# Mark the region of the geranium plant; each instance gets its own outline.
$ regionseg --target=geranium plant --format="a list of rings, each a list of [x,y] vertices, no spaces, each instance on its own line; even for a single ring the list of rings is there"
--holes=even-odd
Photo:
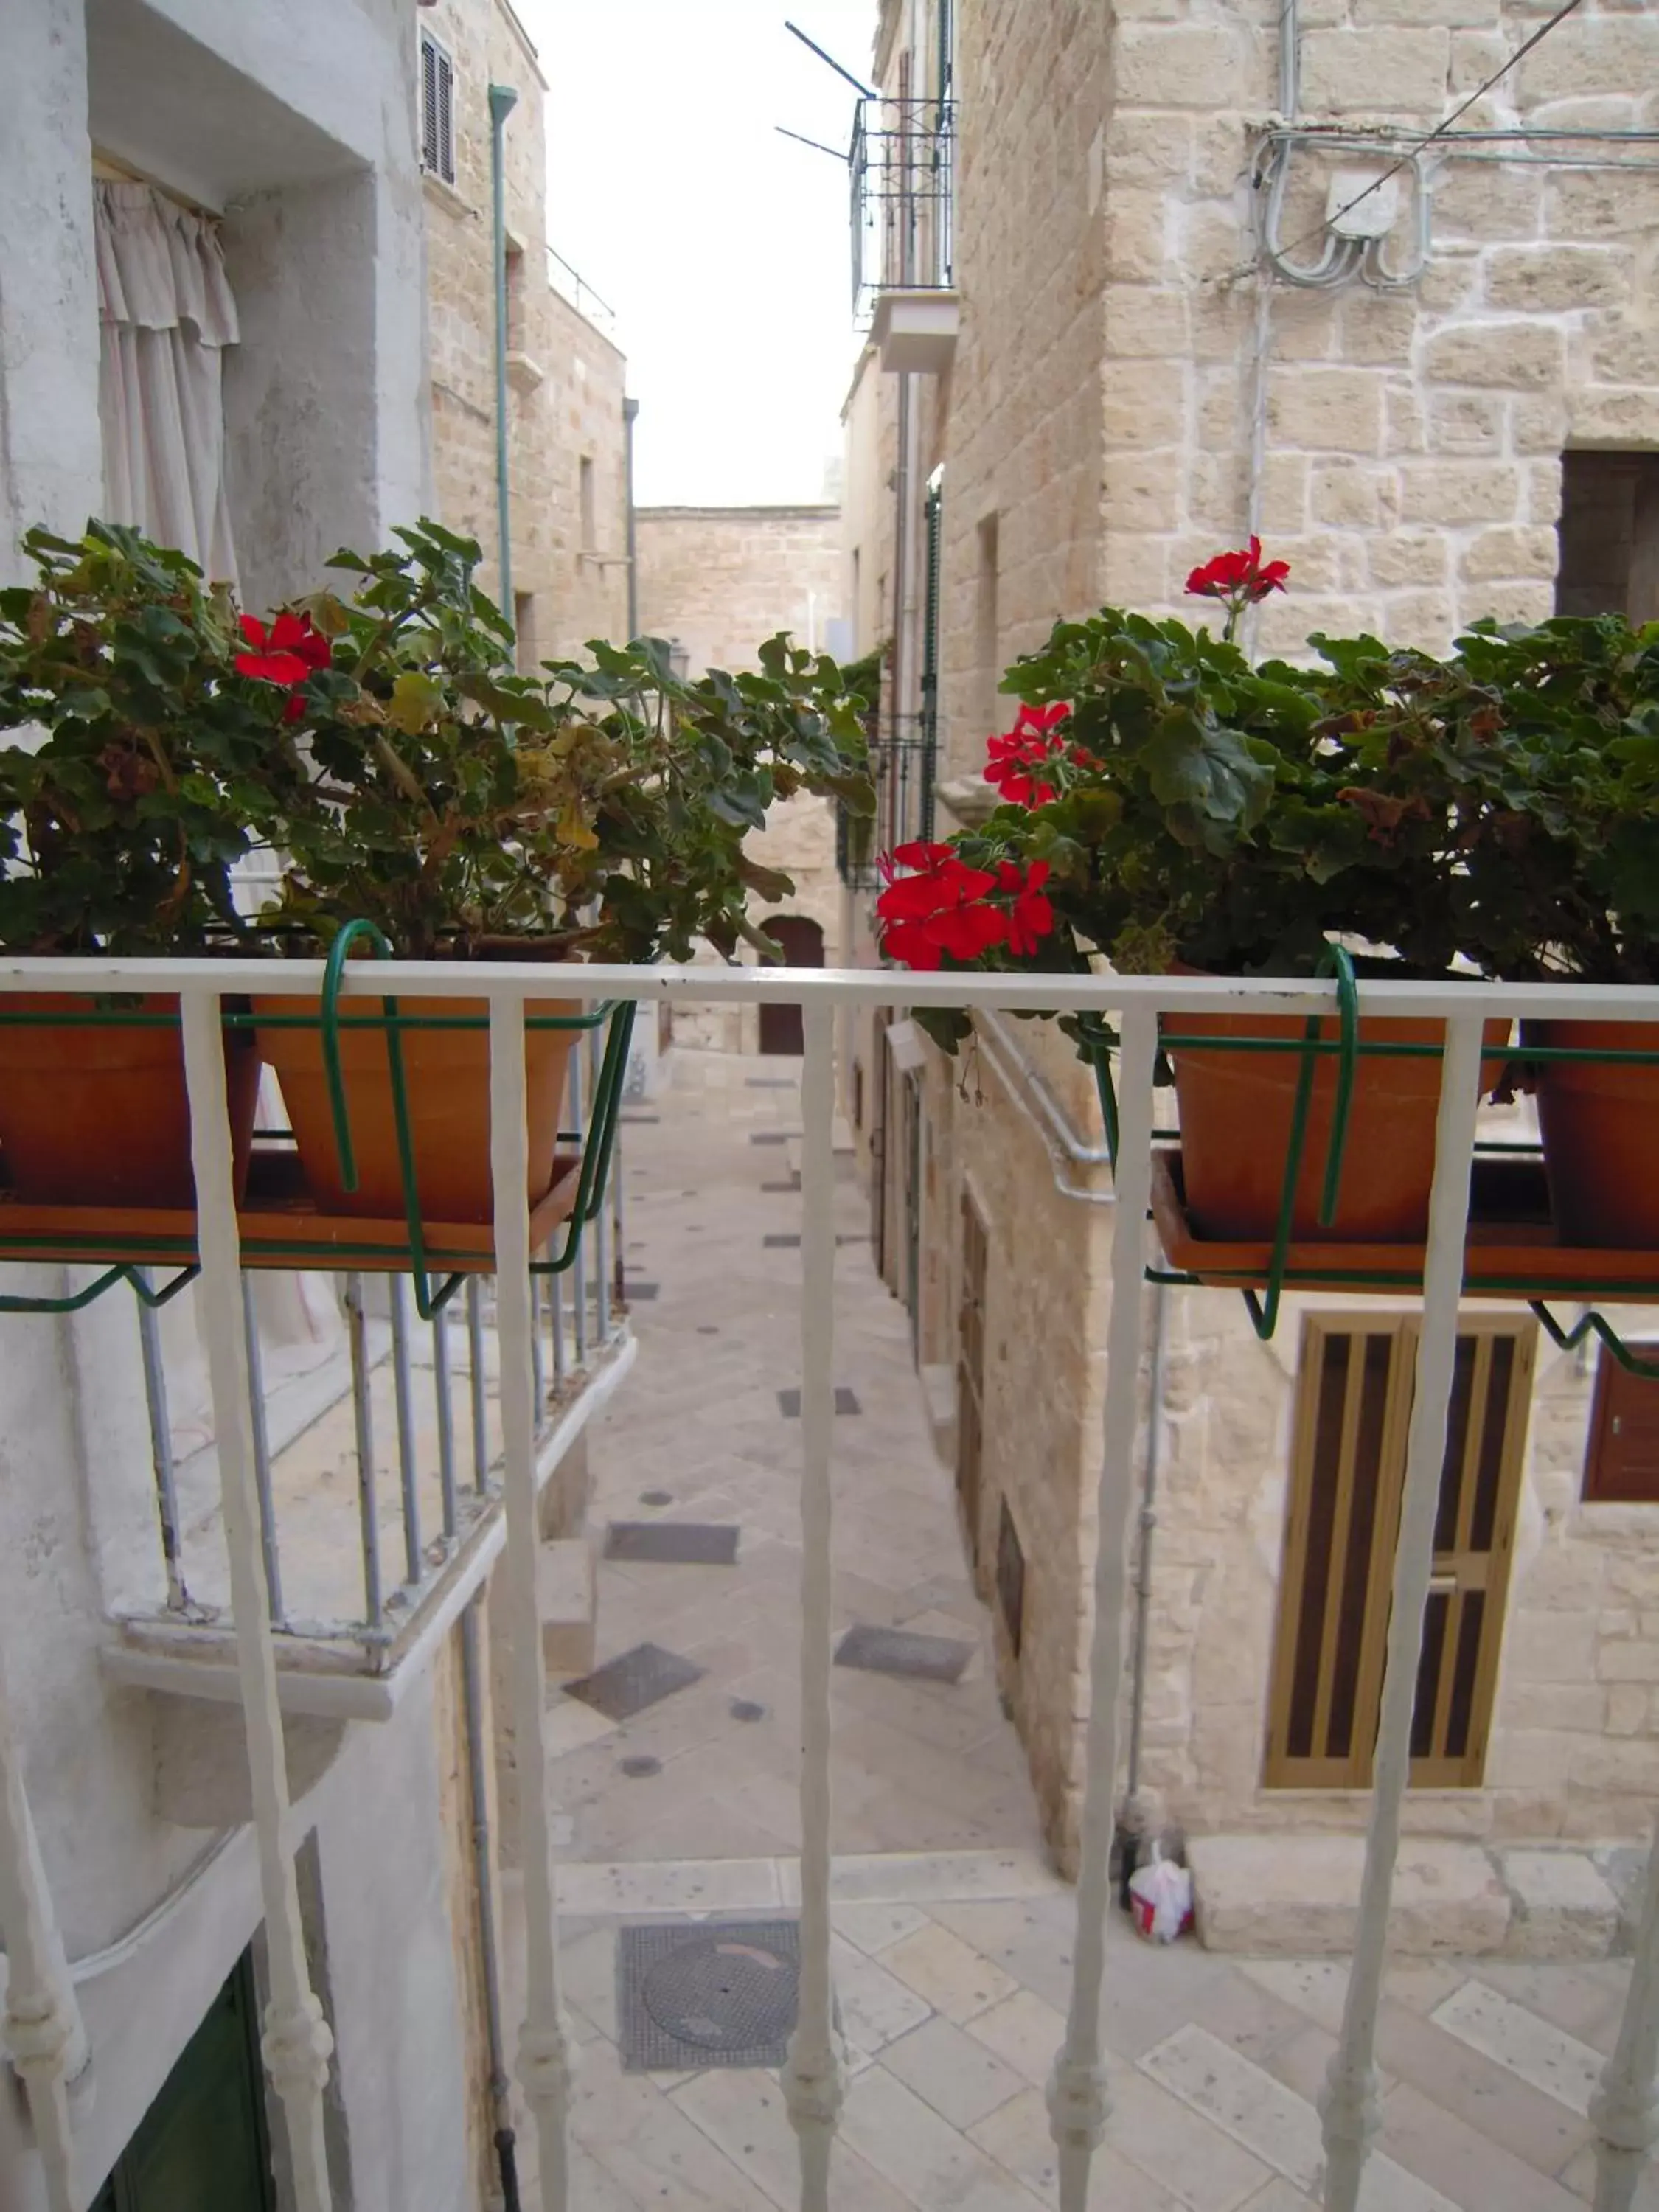
[[[266,620],[241,615],[184,557],[98,523],[79,544],[32,532],[38,583],[0,595],[0,726],[44,726],[46,742],[0,751],[0,942],[31,951],[135,952],[228,946],[310,951],[362,917],[410,957],[486,951],[502,942],[629,959],[690,956],[699,937],[728,954],[745,937],[775,954],[747,921],[747,896],[787,896],[789,879],[749,860],[743,842],[774,800],[805,787],[872,812],[860,711],[832,660],[772,639],[757,672],[678,678],[661,641],[592,645],[590,659],[515,671],[511,629],[473,582],[478,545],[425,521],[381,555],[339,554],[331,565],[356,590],[320,590]],[[279,895],[258,915],[238,911],[234,866],[262,847],[281,854]]]

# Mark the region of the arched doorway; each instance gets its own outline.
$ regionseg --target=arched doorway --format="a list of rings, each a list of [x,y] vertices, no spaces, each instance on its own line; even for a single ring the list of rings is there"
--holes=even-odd
[[[761,927],[781,947],[786,965],[795,968],[822,968],[824,964],[824,933],[819,923],[799,915],[769,916]],[[763,1003],[759,1009],[759,1042],[762,1054],[801,1055],[805,1048],[801,1008],[795,1003]]]

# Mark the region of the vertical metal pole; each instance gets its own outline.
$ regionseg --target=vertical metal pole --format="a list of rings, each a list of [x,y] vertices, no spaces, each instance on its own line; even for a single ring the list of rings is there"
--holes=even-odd
[[[420,1513],[407,1312],[403,1278],[395,1274],[388,1278],[392,1347],[394,1399],[407,1580],[412,1586],[421,1581],[424,1565],[420,1528]]]
[[[367,1625],[378,1629],[382,1621],[382,1595],[376,1499],[370,1376],[361,1275],[350,1273],[346,1277],[344,1302],[350,1363],[358,1480],[359,1511]]]
[[[1448,1020],[1442,1071],[1419,1332],[1372,1787],[1372,1802],[1354,1946],[1339,2047],[1331,2058],[1321,2104],[1327,2162],[1326,2212],[1357,2212],[1366,2159],[1380,2120],[1375,2050],[1392,1887],[1410,1766],[1412,1730],[1434,1546],[1463,1275],[1471,1168],[1480,1086],[1481,1018],[1475,1015]]]
[[[331,2193],[325,2144],[323,2100],[333,2039],[311,1984],[293,1857],[299,1834],[291,1817],[277,1674],[262,1562],[251,1428],[246,1334],[239,1311],[240,1253],[227,1107],[222,1027],[216,994],[185,989],[180,996],[206,1336],[250,1779],[271,1987],[261,2052],[286,2114],[295,2212],[331,2212]]]
[[[142,1296],[137,1302],[157,1506],[165,1567],[169,1611],[183,1611],[189,1601],[183,1570],[179,1520],[159,1316]],[[152,1285],[149,1269],[134,1270],[146,1291]]]
[[[466,1313],[470,1370],[474,1486],[481,1496],[486,1488],[489,1464],[484,1332],[482,1309],[482,1285],[479,1277],[471,1276],[466,1284]]]
[[[609,1224],[604,1191],[600,1191],[593,1225],[595,1334],[599,1346],[602,1348],[610,1336]],[[589,1032],[591,1093],[597,1111],[602,1059],[601,1039],[599,1031]]]
[[[490,1007],[491,1150],[496,1263],[497,1334],[507,1542],[501,1571],[508,1618],[517,1757],[520,1765],[521,1849],[526,1947],[527,2010],[518,2051],[518,2072],[536,2121],[544,2212],[569,2212],[567,2126],[574,2043],[562,2002],[550,1805],[550,1761],[544,1732],[545,1680],[537,1588],[538,1528],[530,1347],[526,1101],[522,1000],[495,998]]]
[[[587,1235],[585,1224],[579,1229],[572,1278],[574,1359],[578,1368],[584,1364],[586,1357],[588,1291],[586,1262]],[[584,1099],[584,1052],[580,1042],[569,1063],[568,1092],[573,1126],[580,1142],[585,1145],[587,1133]]]
[[[1127,1536],[1133,1492],[1139,1370],[1145,1218],[1150,1200],[1157,1014],[1144,1005],[1126,1010],[1121,1021],[1121,1121],[1101,1473],[1098,1482],[1089,1716],[1073,1979],[1065,2040],[1047,2088],[1051,2132],[1058,2150],[1060,2212],[1086,2212],[1092,2154],[1103,2139],[1110,2106],[1103,2051],[1102,2011],[1123,1665]]]
[[[556,1390],[562,1388],[566,1376],[567,1361],[563,1305],[563,1275],[556,1274],[548,1278],[550,1325],[552,1351],[552,1370]]]
[[[273,1623],[281,1627],[286,1622],[282,1595],[261,1350],[252,1274],[245,1269],[240,1277],[249,1383],[249,1406],[253,1449],[253,1468],[258,1497],[262,1553],[268,1598]]]
[[[624,397],[623,405],[624,432],[627,575],[627,634],[630,641],[638,635],[637,534],[635,485],[635,425],[640,405],[636,398]]]
[[[489,2084],[495,2124],[494,2139],[501,2179],[503,2212],[520,2212],[515,2134],[511,2119],[510,2086],[505,2056],[494,1865],[489,1820],[489,1792],[480,1634],[485,1598],[482,1589],[461,1613],[461,1638],[463,1708],[470,1788],[475,1884],[478,1908],[480,1966],[483,1989],[489,2069]]]
[[[1638,2188],[1659,2132],[1659,2101],[1655,2095],[1656,2069],[1659,2065],[1659,1840],[1650,1848],[1642,1914],[1630,1984],[1617,2044],[1591,2103],[1589,2116],[1596,2132],[1596,2184],[1594,2212],[1632,2212]]]
[[[509,624],[515,622],[511,556],[507,356],[508,349],[504,162],[504,129],[518,98],[514,88],[491,83],[487,93],[491,129],[494,283],[495,315],[495,348],[496,468],[499,590],[501,609]]]
[[[448,1304],[435,1311],[432,1322],[434,1395],[443,1534],[453,1543],[458,1527],[453,1410],[451,1396],[452,1382],[449,1357]],[[432,1279],[428,1278],[428,1297],[431,1294]]]
[[[540,1322],[542,1278],[532,1274],[529,1279],[529,1295],[533,1399],[536,1425],[538,1432],[545,1423],[547,1410],[544,1347],[542,1340]]]
[[[799,2143],[802,2212],[828,2212],[830,2154],[846,2092],[846,2066],[836,2024],[830,1961],[830,1887],[831,1863],[830,1705],[834,1384],[835,1201],[833,1011],[823,1001],[804,1006],[803,1122],[802,1467],[802,1705],[800,1981],[798,2021],[781,2079],[786,2104]]]

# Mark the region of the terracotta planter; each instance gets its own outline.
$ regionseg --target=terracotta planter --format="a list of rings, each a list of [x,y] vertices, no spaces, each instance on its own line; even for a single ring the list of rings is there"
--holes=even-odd
[[[258,1027],[261,1050],[276,1074],[313,1200],[323,1213],[401,1219],[405,1211],[386,1033],[382,1029],[341,1026],[340,1048],[358,1175],[358,1188],[349,1194],[343,1187],[319,1028]],[[493,1218],[488,1030],[404,1030],[402,1042],[422,1218],[458,1224],[486,1223]],[[534,1207],[554,1182],[556,1138],[568,1059],[585,1032],[554,1029],[526,1033],[529,1164],[526,1196]],[[487,1000],[400,998],[399,1011],[410,1015],[488,1016]],[[255,1014],[320,1013],[320,1000],[258,996]],[[567,1017],[583,1012],[578,1001],[529,1001],[526,1015]],[[349,1011],[379,1011],[379,1001],[353,999]]]
[[[1317,1217],[1333,1121],[1338,1064],[1334,1054],[1321,1054],[1316,1068],[1306,1135],[1293,1206],[1292,1231],[1299,1241],[1419,1243],[1426,1235],[1441,1066],[1438,1059],[1360,1059],[1355,1079],[1338,1205],[1332,1223],[1321,1228]],[[1288,1157],[1300,1058],[1293,1054],[1206,1050],[1171,1051],[1180,1113],[1182,1168],[1188,1216],[1202,1237],[1215,1239],[1271,1239],[1275,1232]],[[1160,1024],[1167,1034],[1227,1037],[1269,1036],[1300,1041],[1306,1027],[1304,1018],[1241,1015],[1164,1015]],[[1441,1043],[1444,1029],[1436,1021],[1367,1017],[1360,1022],[1361,1043]],[[1510,1024],[1494,1019],[1485,1025],[1488,1046],[1505,1045]],[[1485,1082],[1494,1086],[1502,1073],[1502,1058],[1483,1060]],[[1340,1031],[1334,1016],[1322,1021],[1321,1037],[1334,1040]]]
[[[1557,1236],[1566,1245],[1659,1249],[1659,1064],[1547,1061],[1538,1065],[1534,1086]],[[1553,1047],[1632,1050],[1659,1050],[1659,1028],[1644,1023],[1551,1021],[1524,1024],[1522,1042]]]
[[[179,1028],[90,1024],[64,1027],[5,1024],[0,1030],[0,1146],[14,1194],[22,1202],[78,1206],[194,1209],[195,1199],[182,1037]],[[238,1198],[246,1183],[261,1063],[252,1032],[245,1029],[224,1032],[228,1101]],[[97,1002],[87,995],[4,994],[0,998],[4,1011],[88,1012]],[[153,994],[134,1003],[134,1012],[178,1013],[177,997]]]

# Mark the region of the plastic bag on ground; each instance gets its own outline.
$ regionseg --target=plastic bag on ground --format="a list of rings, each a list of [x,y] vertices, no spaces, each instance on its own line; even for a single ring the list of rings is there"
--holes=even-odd
[[[1155,1844],[1152,1861],[1132,1874],[1128,1885],[1133,1904],[1135,1923],[1139,1934],[1152,1941],[1171,1942],[1193,1923],[1193,1890],[1191,1875],[1186,1868],[1164,1857]]]

